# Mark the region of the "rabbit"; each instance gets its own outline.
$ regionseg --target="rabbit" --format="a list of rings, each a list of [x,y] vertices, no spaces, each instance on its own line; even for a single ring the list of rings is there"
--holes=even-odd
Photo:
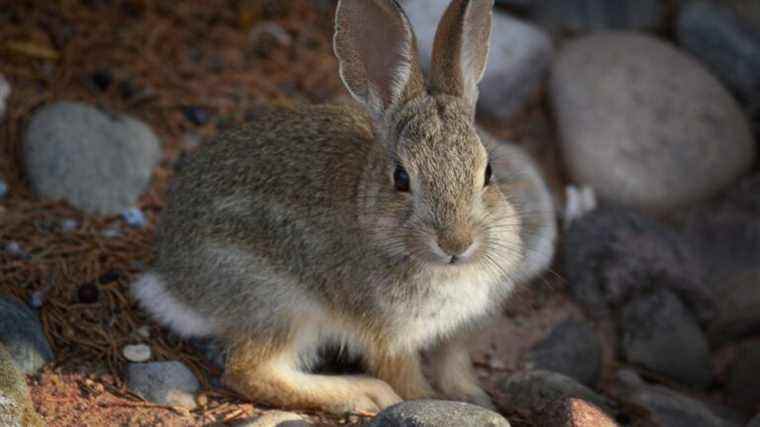
[[[339,0],[336,10],[334,44],[340,78],[359,107],[328,105],[265,109],[253,122],[201,147],[175,177],[175,185],[158,225],[153,266],[131,286],[135,299],[152,317],[183,337],[215,336],[229,346],[222,383],[247,399],[276,407],[344,413],[372,414],[402,400],[440,397],[492,407],[489,395],[477,384],[465,339],[499,307],[516,284],[540,274],[551,261],[555,236],[554,216],[547,190],[531,160],[516,147],[502,148],[503,159],[490,161],[488,148],[496,144],[474,126],[478,84],[486,66],[493,0],[452,0],[438,27],[429,79],[422,76],[413,30],[396,0]],[[326,375],[312,372],[325,345],[359,359],[366,374]],[[430,367],[423,373],[421,360],[423,351]]]

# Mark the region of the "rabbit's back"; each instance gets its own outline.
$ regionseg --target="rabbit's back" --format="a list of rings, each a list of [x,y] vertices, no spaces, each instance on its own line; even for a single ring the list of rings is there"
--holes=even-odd
[[[178,172],[166,207],[159,224],[154,269],[161,291],[172,298],[171,304],[162,301],[160,305],[178,305],[195,316],[179,316],[187,325],[201,317],[215,324],[216,328],[194,328],[189,335],[197,331],[212,333],[220,328],[245,326],[240,319],[250,318],[250,312],[260,313],[250,327],[276,329],[277,325],[261,325],[262,318],[277,322],[275,313],[284,304],[307,307],[325,299],[324,293],[301,285],[308,282],[313,289],[326,283],[314,265],[327,265],[357,241],[346,241],[346,229],[357,229],[355,209],[359,176],[363,171],[364,159],[372,145],[372,131],[365,116],[349,107],[321,106],[296,109],[273,109],[262,112],[253,122],[202,147]],[[324,291],[339,287],[341,283],[331,283]],[[334,298],[348,294],[334,289]]]

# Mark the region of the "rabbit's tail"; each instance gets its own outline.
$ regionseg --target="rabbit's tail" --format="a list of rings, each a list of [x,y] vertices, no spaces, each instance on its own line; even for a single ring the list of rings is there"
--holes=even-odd
[[[214,331],[212,322],[199,313],[175,298],[167,289],[165,281],[155,272],[147,272],[131,285],[131,292],[134,298],[138,301],[139,305],[155,319],[179,335],[186,337],[200,337],[212,335]]]

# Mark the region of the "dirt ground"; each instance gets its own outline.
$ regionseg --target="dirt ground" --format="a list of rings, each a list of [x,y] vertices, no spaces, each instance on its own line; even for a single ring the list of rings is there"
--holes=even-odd
[[[17,241],[29,255],[21,258],[0,252],[0,292],[45,302],[39,309],[45,332],[58,357],[43,373],[29,379],[35,406],[50,426],[159,425],[170,426],[231,424],[265,410],[208,384],[217,373],[196,351],[148,320],[128,297],[128,284],[150,261],[154,228],[175,163],[193,149],[193,141],[210,139],[225,129],[255,117],[257,108],[265,103],[318,103],[343,95],[331,49],[331,8],[314,8],[315,2],[303,0],[205,0],[179,2],[138,0],[20,0],[0,6],[0,71],[13,86],[5,121],[0,128],[0,172],[9,185],[9,196],[0,203],[0,242]],[[163,141],[163,158],[139,204],[150,222],[144,230],[121,227],[119,236],[105,237],[104,231],[120,226],[120,218],[88,216],[61,202],[34,198],[25,180],[20,152],[24,127],[34,109],[59,100],[83,101],[117,113],[129,114],[146,122]],[[551,274],[533,290],[519,294],[498,324],[484,333],[474,345],[475,363],[485,385],[492,393],[499,378],[519,368],[519,356],[560,320],[578,314],[559,291],[563,281]],[[122,374],[127,362],[120,353],[124,345],[147,341],[136,332],[147,326],[149,341],[155,360],[180,360],[191,367],[206,388],[193,412],[147,403],[127,391]],[[550,182],[560,189],[562,178],[551,142],[552,134],[543,105],[538,101],[510,123],[486,123],[495,135],[522,143],[545,166]],[[304,414],[318,425],[358,424],[366,421],[357,417],[338,419],[318,414]],[[63,219],[75,219],[81,227],[67,233],[59,225]],[[187,115],[200,108],[208,120],[190,120]],[[96,288],[94,301],[83,302],[82,292]]]

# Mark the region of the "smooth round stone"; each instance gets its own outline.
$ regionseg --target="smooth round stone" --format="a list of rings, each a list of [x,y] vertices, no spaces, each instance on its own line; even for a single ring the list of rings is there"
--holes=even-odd
[[[113,115],[83,103],[67,102],[58,102],[42,108],[32,116],[24,136],[24,158],[27,174],[31,187],[39,196],[52,199],[63,199],[85,212],[97,214],[117,214],[135,205],[139,196],[148,186],[153,169],[159,162],[161,153],[158,138],[144,123],[128,116]]]
[[[575,181],[593,187],[601,199],[650,211],[662,212],[703,200],[715,195],[750,169],[755,159],[756,149],[748,122],[738,104],[716,79],[695,59],[654,37],[632,32],[602,32],[572,41],[561,51],[554,66],[550,87],[551,99],[556,113],[564,157],[569,171]]]
[[[125,358],[131,362],[144,362],[148,361],[151,357],[151,351],[150,347],[144,344],[138,344],[134,345],[127,345],[122,349],[122,353]]]

